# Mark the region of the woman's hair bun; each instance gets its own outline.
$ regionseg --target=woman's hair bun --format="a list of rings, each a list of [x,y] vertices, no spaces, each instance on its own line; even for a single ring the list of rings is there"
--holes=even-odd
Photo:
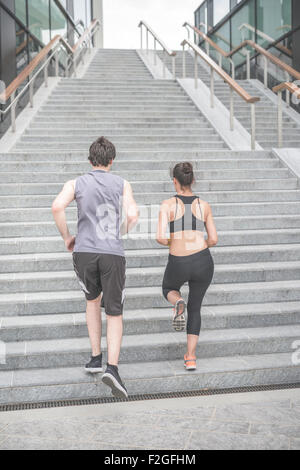
[[[179,163],[174,167],[173,172],[173,177],[176,178],[183,187],[187,187],[191,186],[194,181],[194,177],[193,166],[190,162],[181,162],[183,163]]]
[[[191,164],[189,163],[184,163],[182,167],[183,173],[187,175],[193,173],[193,168]]]

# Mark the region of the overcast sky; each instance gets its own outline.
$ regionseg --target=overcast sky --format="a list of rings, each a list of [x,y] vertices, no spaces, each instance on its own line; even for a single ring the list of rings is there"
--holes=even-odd
[[[104,6],[104,48],[129,48],[136,49],[140,47],[140,29],[137,27],[140,20],[146,21],[165,43],[170,49],[180,49],[180,43],[186,36],[185,30],[182,26],[184,21],[190,21],[194,24],[194,12],[203,0],[103,0]],[[150,44],[152,48],[152,40]]]

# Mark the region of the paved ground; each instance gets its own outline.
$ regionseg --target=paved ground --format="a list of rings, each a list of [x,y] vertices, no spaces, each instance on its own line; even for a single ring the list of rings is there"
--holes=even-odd
[[[169,449],[173,450],[192,449],[266,449],[300,450],[300,389],[294,390],[189,398],[113,404],[4,413],[0,413],[0,449],[36,449],[64,449],[69,450],[82,449],[125,450],[140,449]]]

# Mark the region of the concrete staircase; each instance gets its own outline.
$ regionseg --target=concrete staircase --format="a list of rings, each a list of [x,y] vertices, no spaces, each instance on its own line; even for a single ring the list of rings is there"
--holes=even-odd
[[[267,96],[253,85],[252,80],[236,80],[250,95],[260,97],[260,101],[256,105],[256,119],[257,123],[256,132],[256,138],[260,145],[265,149],[278,148],[278,133],[277,105],[272,102]],[[300,148],[300,125],[284,113],[283,116],[283,147],[292,148]],[[251,133],[251,126],[250,107],[236,94],[234,94],[234,110],[235,116],[246,129]],[[228,85],[220,79],[215,79],[215,95],[229,110],[230,106],[230,94]],[[186,52],[186,78],[194,78],[194,60],[192,55]],[[198,76],[210,89],[210,74],[199,62],[198,71]],[[182,78],[183,62],[183,55],[182,51],[177,51],[176,64],[176,73],[178,78]],[[166,61],[167,67],[171,72],[172,68],[171,59],[167,56]],[[159,52],[161,60],[164,56]]]
[[[105,50],[98,52],[84,79],[63,79],[10,154],[0,154],[0,340],[6,343],[6,364],[0,365],[0,403],[10,403],[105,396],[109,393],[98,377],[87,376],[82,368],[91,355],[84,313],[84,299],[73,273],[71,255],[66,252],[53,222],[50,208],[52,201],[64,182],[89,170],[87,158],[89,144],[98,136],[104,134],[116,143],[118,150],[114,171],[131,181],[138,203],[150,211],[152,235],[146,234],[147,218],[143,209],[140,227],[125,243],[128,262],[125,330],[120,369],[131,394],[229,387],[299,381],[300,366],[292,364],[293,342],[300,339],[300,193],[298,180],[269,151],[251,152],[231,152],[176,82],[153,80],[135,51]],[[195,163],[197,182],[194,190],[211,203],[219,232],[220,245],[212,250],[216,265],[214,282],[207,294],[202,314],[203,326],[198,353],[198,371],[187,374],[183,368],[186,333],[174,333],[171,327],[171,311],[161,294],[161,283],[168,252],[156,244],[153,236],[159,204],[174,192],[168,172],[173,163],[184,159]],[[74,234],[76,229],[76,209],[74,205],[68,211],[68,221]]]

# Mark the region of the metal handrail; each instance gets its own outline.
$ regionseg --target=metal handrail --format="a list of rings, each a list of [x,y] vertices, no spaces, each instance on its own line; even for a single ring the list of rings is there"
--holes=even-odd
[[[75,77],[76,75],[77,63],[80,58],[84,64],[83,56],[87,50],[91,51],[93,37],[96,33],[100,25],[100,20],[93,20],[89,27],[81,37],[76,45],[72,48],[69,44],[62,36],[58,35],[53,38],[37,55],[28,65],[4,91],[0,96],[0,103],[5,105],[9,98],[11,103],[5,110],[0,110],[0,114],[4,115],[11,111],[12,132],[16,132],[16,107],[20,98],[29,87],[30,106],[34,107],[34,81],[43,70],[44,76],[45,87],[48,87],[48,67],[53,58],[55,58],[55,76],[59,76],[59,64],[58,55],[60,51],[67,52],[71,56],[71,63],[67,70],[71,73],[72,64]],[[28,79],[26,84],[17,95],[17,89]],[[39,65],[43,62],[42,66]]]
[[[181,44],[183,48],[183,79],[186,75],[186,69],[185,48],[187,45],[195,51],[195,88],[198,88],[198,57],[205,61],[210,68],[211,72],[210,79],[211,103],[211,107],[214,108],[214,100],[215,96],[214,89],[214,73],[216,73],[229,85],[230,91],[230,130],[234,131],[234,109],[233,92],[235,92],[247,103],[251,104],[251,146],[252,150],[255,150],[256,142],[256,126],[255,103],[261,100],[259,97],[253,97],[246,91],[233,79],[200,48],[189,40],[184,40]]]
[[[261,31],[256,29],[252,26],[246,23],[244,23],[238,28],[241,33],[243,43],[245,40],[245,36],[242,31],[245,29],[253,33],[253,42],[255,42],[255,34],[256,34],[262,38],[270,43],[274,43],[276,41],[272,37]],[[282,44],[277,44],[276,47],[277,48],[286,54],[290,56],[292,56],[292,51],[286,47],[281,45]]]
[[[163,74],[165,79],[166,73],[166,52],[172,59],[172,67],[173,77],[176,81],[176,52],[169,49],[159,37],[146,22],[142,20],[138,26],[141,30],[141,50],[143,50],[143,25],[146,30],[146,49],[147,55],[149,52],[149,32],[153,36],[154,40],[154,65],[158,64],[157,63],[157,58],[156,54],[157,46],[157,42],[162,48],[164,53],[163,56]]]
[[[231,75],[234,80],[235,78],[235,66],[234,62],[223,49],[204,33],[200,30],[186,21],[183,25],[186,29],[188,33],[188,37],[190,40],[190,32],[189,28],[190,28],[200,37],[205,40],[207,56],[210,52],[210,46],[211,46],[218,52],[219,56],[219,66],[222,67],[223,59],[224,58],[228,59],[230,61],[231,67]]]
[[[287,93],[294,95],[296,99],[300,99],[300,87],[299,87],[294,83],[287,82],[283,82],[272,89],[274,93],[278,93],[278,147],[281,148],[283,143],[283,117],[282,94],[285,89]]]
[[[291,77],[300,80],[300,73],[284,62],[266,50],[261,46],[250,40],[246,40],[230,52],[229,55],[231,56],[248,45],[251,47],[264,57],[264,84],[265,88],[268,88],[268,65],[269,61],[273,63],[285,72],[286,77],[286,81],[289,82]],[[247,58],[247,79],[251,79],[251,74],[250,51],[246,50]],[[291,103],[290,102],[290,95],[291,94],[287,93],[287,104]]]
[[[269,62],[273,63],[284,71],[286,76],[286,81],[289,82],[291,77],[300,80],[300,73],[296,70],[265,49],[261,46],[251,40],[245,40],[238,46],[232,50],[226,53],[223,49],[211,40],[207,35],[190,24],[191,23],[186,22],[183,26],[187,28],[188,26],[195,31],[198,36],[202,37],[206,44],[210,45],[216,49],[220,55],[220,57],[224,57],[229,59],[236,53],[244,49],[245,51],[247,67],[247,79],[250,80],[251,78],[251,62],[250,51],[245,49],[246,45],[249,46],[255,50],[264,57],[264,84],[265,88],[268,88],[268,70]],[[290,94],[291,93],[287,92],[286,100],[288,105],[290,104]],[[232,78],[234,78],[235,71],[235,66],[233,65],[234,69],[233,70]],[[206,46],[206,51],[209,56],[209,46]],[[222,60],[219,60],[219,65],[222,66]],[[231,59],[233,64],[233,60]]]

